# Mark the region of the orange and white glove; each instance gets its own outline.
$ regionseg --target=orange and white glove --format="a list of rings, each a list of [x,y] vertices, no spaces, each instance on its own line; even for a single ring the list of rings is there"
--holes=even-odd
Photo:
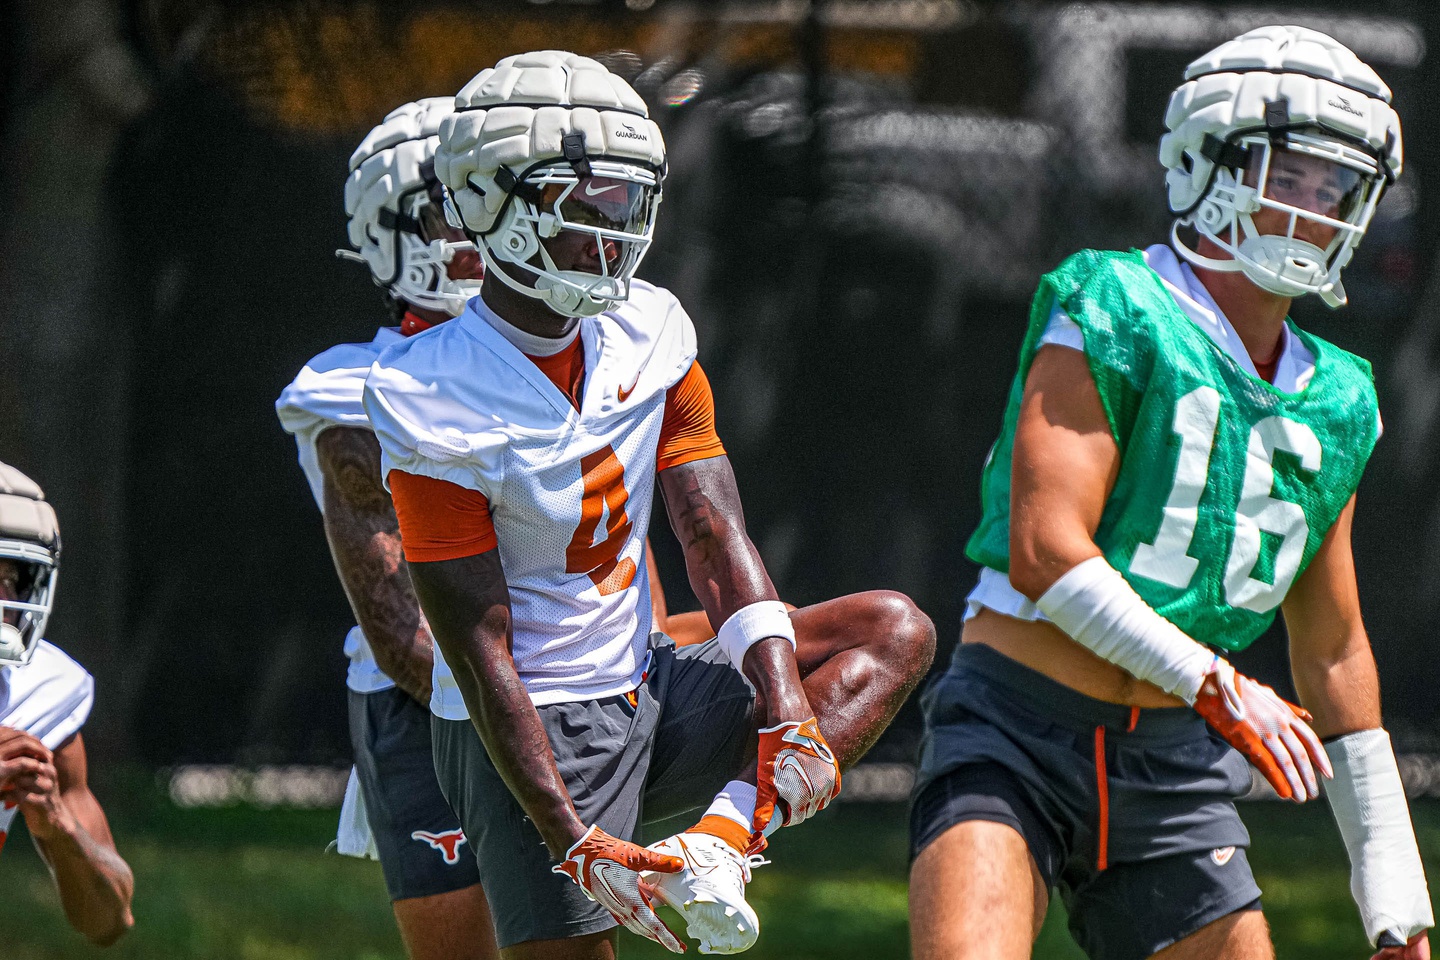
[[[629,930],[661,945],[673,953],[685,953],[686,947],[673,932],[656,914],[651,904],[650,886],[641,880],[640,872],[676,873],[683,869],[684,863],[680,858],[660,853],[614,837],[592,825],[589,830],[568,850],[564,861],[551,870],[566,875],[577,883],[588,898],[600,904]]]
[[[820,732],[816,717],[801,722],[793,721],[760,730],[756,805],[748,853],[758,853],[766,847],[768,836],[780,827],[798,824],[824,809],[841,791],[841,773],[834,753]]]
[[[1332,767],[1321,742],[1308,723],[1314,719],[1307,711],[1282,699],[1270,688],[1238,673],[1225,659],[1217,657],[1194,702],[1194,709],[1260,772],[1282,798],[1301,802],[1319,797],[1316,767],[1328,778],[1333,776]]]

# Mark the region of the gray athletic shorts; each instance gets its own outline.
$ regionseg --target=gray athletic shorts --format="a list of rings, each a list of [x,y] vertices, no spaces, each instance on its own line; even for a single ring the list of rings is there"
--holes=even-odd
[[[480,882],[475,860],[468,852],[458,819],[441,793],[433,765],[429,710],[397,688],[363,694],[349,690],[349,719],[355,766],[370,828],[376,843],[388,893],[392,901],[441,894],[468,887]]]
[[[677,649],[667,636],[652,635],[652,662],[632,704],[626,695],[537,707],[557,764],[581,820],[619,838],[633,839],[641,822],[663,819],[707,805],[724,784],[738,775],[755,739],[752,734],[753,690],[721,652],[715,640]],[[434,765],[442,790],[459,815],[477,861],[501,948],[527,941],[575,937],[609,929],[617,923],[605,909],[586,898],[574,881],[551,872],[555,863],[539,834],[495,770],[470,720],[454,721],[434,717]]]
[[[911,858],[955,824],[978,819],[1011,825],[1024,837],[1046,885],[1061,890],[1074,939],[1093,960],[1141,960],[1231,912],[1257,908],[1260,895],[1245,854],[1250,838],[1232,802],[1251,787],[1250,765],[1188,708],[1134,709],[1088,698],[982,645],[961,644],[950,665],[921,698],[927,724],[911,816]]]

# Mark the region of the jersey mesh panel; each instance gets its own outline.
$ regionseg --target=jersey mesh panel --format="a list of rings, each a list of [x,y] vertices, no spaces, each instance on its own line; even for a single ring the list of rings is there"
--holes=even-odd
[[[1316,372],[1306,390],[1285,395],[1242,370],[1182,313],[1139,252],[1082,251],[1043,278],[1033,302],[1029,326],[1000,434],[982,478],[982,523],[967,545],[967,554],[978,563],[1008,572],[1010,459],[1024,381],[1053,306],[1058,303],[1083,329],[1086,357],[1121,454],[1120,473],[1095,538],[1106,557],[1148,603],[1195,639],[1233,651],[1247,647],[1274,619],[1275,607],[1259,611],[1233,605],[1227,595],[1227,562],[1236,546],[1237,513],[1246,472],[1258,468],[1250,451],[1252,427],[1275,416],[1312,432],[1320,447],[1320,469],[1313,473],[1302,468],[1299,458],[1280,450],[1271,457],[1275,479],[1269,497],[1301,507],[1308,530],[1295,574],[1302,572],[1354,491],[1378,436],[1377,404],[1369,363],[1298,329],[1297,333],[1316,357]],[[1137,546],[1154,543],[1175,478],[1181,442],[1173,427],[1177,404],[1189,393],[1206,387],[1219,392],[1219,413],[1192,539],[1184,552],[1198,563],[1187,585],[1179,588],[1130,571]]]
[[[548,684],[588,684],[598,672],[621,674],[638,669],[648,641],[650,615],[642,549],[653,501],[656,451],[664,406],[664,393],[655,395],[642,409],[619,419],[603,437],[563,437],[552,443],[521,440],[508,448],[501,497],[491,505],[498,543],[511,594],[516,660],[532,692]],[[580,525],[584,487],[580,461],[585,454],[611,446],[623,470],[629,533],[618,556],[636,566],[632,588],[604,596],[587,571],[567,572],[567,552]],[[612,521],[610,509],[604,508],[591,542],[603,541]]]

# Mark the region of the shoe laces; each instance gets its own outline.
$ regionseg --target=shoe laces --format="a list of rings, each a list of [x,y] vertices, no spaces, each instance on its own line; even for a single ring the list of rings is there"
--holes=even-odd
[[[768,865],[772,862],[759,854],[746,854],[733,849],[727,844],[722,844],[724,855],[735,863],[739,868],[744,882],[748,884],[752,878],[752,871],[761,866]]]
[[[760,854],[746,854],[734,848],[724,841],[719,841],[710,846],[701,848],[707,857],[722,857],[734,866],[738,868],[745,883],[751,882],[753,868],[772,863]]]

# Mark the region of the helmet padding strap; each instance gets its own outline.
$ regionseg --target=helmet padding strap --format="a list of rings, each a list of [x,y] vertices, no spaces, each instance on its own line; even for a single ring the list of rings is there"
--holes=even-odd
[[[1286,96],[1265,102],[1264,117],[1265,128],[1273,147],[1282,147],[1287,143],[1290,120],[1289,100]]]
[[[1207,159],[1220,166],[1238,170],[1246,166],[1249,160],[1249,151],[1245,148],[1236,143],[1226,141],[1212,134],[1207,133],[1202,143],[1201,154]]]
[[[582,178],[591,176],[592,172],[590,161],[586,153],[586,143],[584,131],[576,130],[565,134],[562,138],[562,154],[564,159],[571,167],[577,177]]]
[[[377,219],[380,226],[389,229],[398,230],[421,236],[420,222],[406,213],[393,211],[388,208],[381,208],[378,212]]]

